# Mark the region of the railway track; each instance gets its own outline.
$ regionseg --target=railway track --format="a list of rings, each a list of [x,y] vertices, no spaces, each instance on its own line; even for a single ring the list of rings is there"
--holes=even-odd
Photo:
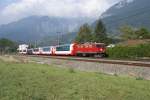
[[[150,67],[150,60],[134,61],[120,60],[112,60],[104,59],[96,58],[92,58],[78,57],[74,57],[68,56],[70,57],[66,56],[50,56],[36,55],[23,55],[29,57],[34,57],[49,58],[54,59],[69,60],[76,61],[91,62],[99,63],[112,64],[124,65],[133,66],[146,67]]]

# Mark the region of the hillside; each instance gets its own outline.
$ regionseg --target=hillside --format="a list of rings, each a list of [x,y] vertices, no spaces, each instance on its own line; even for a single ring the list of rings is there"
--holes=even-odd
[[[43,38],[39,39],[40,40],[36,42],[38,42],[37,45],[42,46],[54,45],[58,45],[58,43],[61,44],[67,44],[72,42],[76,36],[78,34],[75,32],[70,32],[72,33],[60,34],[61,33],[54,35],[56,36],[47,36]]]
[[[65,18],[42,16],[41,17],[37,16],[33,16],[18,20],[20,21],[10,23],[6,25],[1,25],[0,28],[0,38],[8,38],[16,41],[33,42],[36,40],[49,36],[53,36],[57,35],[58,32],[62,33],[60,34],[65,34],[69,32],[76,31],[79,27],[81,25],[86,22],[92,22],[92,19],[86,18]]]
[[[118,31],[121,26],[125,25],[129,25],[135,27],[143,27],[150,28],[150,11],[149,13],[150,7],[150,0],[122,0],[122,1],[116,4],[109,9],[104,13],[103,13],[101,17],[105,24],[107,28],[108,32],[108,33],[119,34],[120,32]]]

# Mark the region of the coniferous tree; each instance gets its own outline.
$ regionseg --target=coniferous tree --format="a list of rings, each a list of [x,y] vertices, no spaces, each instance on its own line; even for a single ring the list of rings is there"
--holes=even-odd
[[[106,30],[105,26],[101,20],[98,20],[94,31],[93,38],[93,42],[107,42],[107,37]]]
[[[75,40],[77,42],[81,43],[90,42],[92,39],[92,34],[91,36],[92,31],[89,25],[88,24],[84,24],[84,25],[80,27],[78,34]]]

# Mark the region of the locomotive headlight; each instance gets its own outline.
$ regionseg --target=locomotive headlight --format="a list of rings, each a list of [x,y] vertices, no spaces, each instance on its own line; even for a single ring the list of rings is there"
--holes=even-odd
[[[103,51],[102,47],[101,49],[100,47],[100,51]]]

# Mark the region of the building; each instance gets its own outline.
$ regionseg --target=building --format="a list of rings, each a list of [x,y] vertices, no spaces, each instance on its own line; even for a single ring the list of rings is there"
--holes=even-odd
[[[25,44],[23,44],[19,45],[19,48],[17,49],[20,54],[26,54],[27,52],[27,48],[28,50],[29,45]]]

